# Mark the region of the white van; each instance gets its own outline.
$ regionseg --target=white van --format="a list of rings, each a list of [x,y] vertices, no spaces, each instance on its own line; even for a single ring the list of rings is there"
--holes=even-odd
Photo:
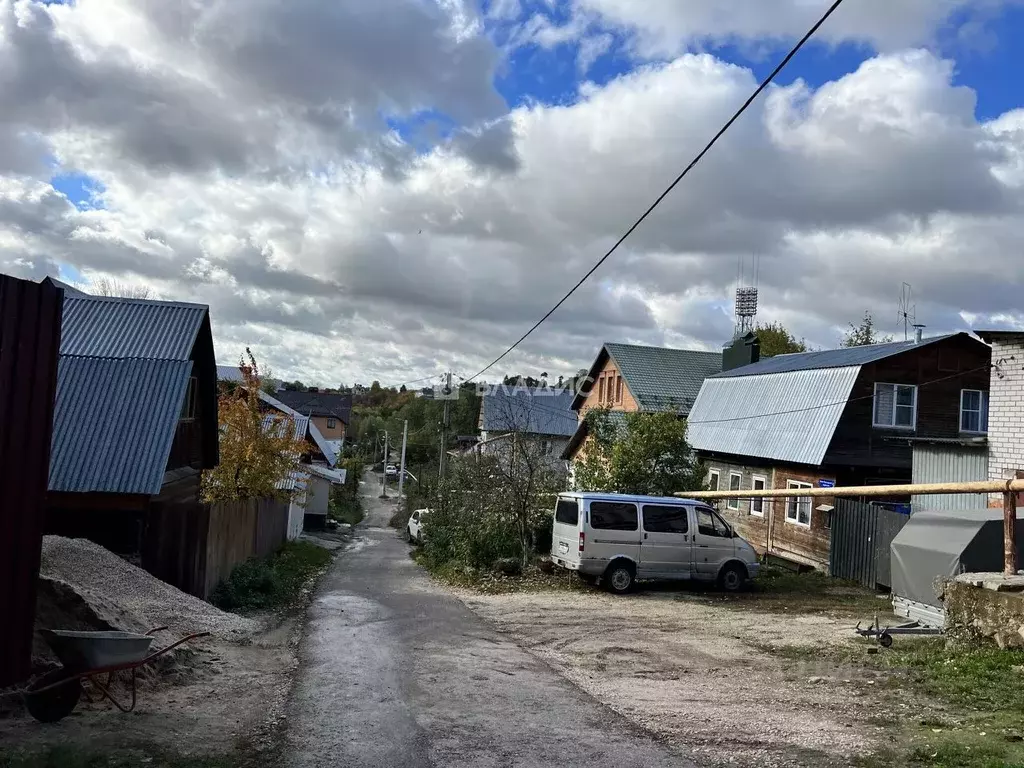
[[[551,559],[555,565],[578,572],[581,578],[591,583],[601,582],[613,592],[623,594],[631,591],[637,579],[694,579],[717,583],[725,590],[736,591],[757,574],[759,563],[754,548],[728,525],[715,510],[703,502],[672,497],[655,497],[583,492],[559,493],[554,513]]]

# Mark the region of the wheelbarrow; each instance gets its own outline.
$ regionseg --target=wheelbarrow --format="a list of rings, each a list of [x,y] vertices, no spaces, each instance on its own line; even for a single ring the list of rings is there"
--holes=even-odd
[[[61,720],[74,710],[83,693],[90,702],[94,700],[89,691],[82,687],[83,680],[89,682],[89,688],[110,701],[122,712],[130,712],[135,709],[137,698],[137,669],[187,642],[211,634],[206,632],[189,635],[155,652],[150,652],[154,633],[168,629],[167,627],[157,627],[143,635],[117,631],[86,631],[40,630],[40,634],[63,665],[45,674],[30,684],[22,693],[27,710],[38,722],[51,723]],[[115,697],[111,690],[113,675],[123,671],[130,671],[131,702],[127,704]],[[99,678],[106,674],[105,682]]]

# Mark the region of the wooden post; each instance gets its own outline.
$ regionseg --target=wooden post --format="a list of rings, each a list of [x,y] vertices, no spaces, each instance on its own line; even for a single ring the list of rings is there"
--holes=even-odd
[[[1016,526],[1017,521],[1016,508],[1017,494],[1008,490],[1003,493],[1004,502],[1003,506],[1004,518],[1004,575],[1013,576],[1017,571],[1017,559]]]

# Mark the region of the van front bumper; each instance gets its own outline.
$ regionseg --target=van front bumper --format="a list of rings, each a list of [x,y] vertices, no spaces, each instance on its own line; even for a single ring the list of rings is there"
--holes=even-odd
[[[751,579],[755,579],[759,572],[761,565],[758,561],[753,563],[745,563],[748,573],[748,577]]]

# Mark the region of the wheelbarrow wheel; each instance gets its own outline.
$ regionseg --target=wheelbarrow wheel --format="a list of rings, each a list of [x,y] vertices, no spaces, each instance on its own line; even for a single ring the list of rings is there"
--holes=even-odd
[[[61,720],[74,710],[81,696],[81,684],[79,679],[72,676],[62,668],[53,670],[34,681],[25,692],[24,697],[27,710],[38,722],[53,723]],[[53,686],[47,690],[39,690]]]
[[[879,636],[878,641],[881,646],[885,648],[890,648],[893,644],[893,638],[889,633],[884,633]]]

